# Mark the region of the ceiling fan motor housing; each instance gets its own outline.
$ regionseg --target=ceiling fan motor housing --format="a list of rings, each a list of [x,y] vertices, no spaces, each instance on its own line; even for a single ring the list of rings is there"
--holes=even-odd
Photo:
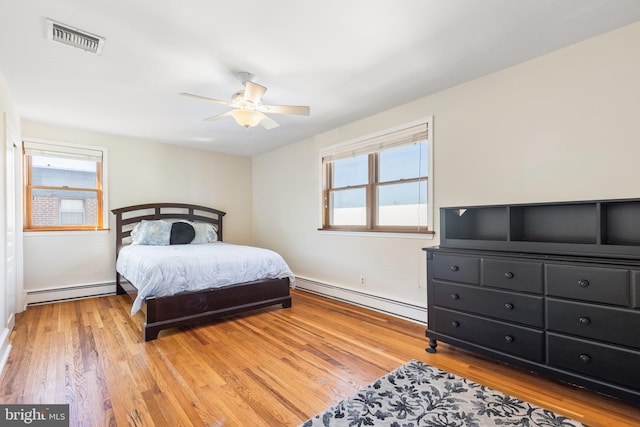
[[[232,105],[238,108],[245,108],[254,109],[260,105],[260,102],[255,102],[250,99],[245,99],[245,92],[246,91],[242,90],[237,92],[232,95],[231,100]]]

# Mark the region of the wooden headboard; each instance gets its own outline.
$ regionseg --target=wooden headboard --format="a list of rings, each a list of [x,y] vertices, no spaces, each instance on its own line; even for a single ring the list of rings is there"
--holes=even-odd
[[[130,238],[131,231],[135,225],[143,220],[157,220],[161,219],[170,220],[175,220],[182,219],[197,222],[204,222],[213,224],[216,228],[219,241],[223,241],[223,217],[227,213],[216,209],[208,207],[196,205],[180,203],[150,203],[118,208],[111,211],[116,217],[116,257],[123,245],[127,245]]]

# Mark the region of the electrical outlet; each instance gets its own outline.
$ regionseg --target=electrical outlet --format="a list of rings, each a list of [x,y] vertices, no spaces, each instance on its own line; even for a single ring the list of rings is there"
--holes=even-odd
[[[360,281],[360,285],[364,287],[365,285],[366,287],[366,279],[364,275],[362,275]]]

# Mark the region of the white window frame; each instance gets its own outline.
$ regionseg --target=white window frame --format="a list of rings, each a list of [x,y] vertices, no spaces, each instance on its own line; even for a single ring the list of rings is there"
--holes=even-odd
[[[402,124],[346,141],[331,145],[320,149],[318,153],[319,180],[318,225],[318,232],[332,234],[341,234],[361,236],[394,237],[432,239],[435,233],[434,226],[434,174],[433,161],[434,157],[433,116],[428,116],[424,118]],[[380,138],[387,134],[400,131],[423,124],[427,126],[428,156],[427,203],[427,226],[428,232],[397,232],[370,230],[363,231],[323,228],[323,214],[325,203],[324,198],[325,182],[323,158],[339,153],[351,152],[362,149],[367,146],[367,141]]]

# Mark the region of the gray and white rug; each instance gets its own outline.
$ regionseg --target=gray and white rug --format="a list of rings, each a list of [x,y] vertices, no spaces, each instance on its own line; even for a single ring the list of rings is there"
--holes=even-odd
[[[298,427],[379,426],[404,427],[435,426],[476,427],[494,426],[557,427],[585,426],[578,422],[462,378],[415,360],[412,360],[349,397],[303,423]]]

